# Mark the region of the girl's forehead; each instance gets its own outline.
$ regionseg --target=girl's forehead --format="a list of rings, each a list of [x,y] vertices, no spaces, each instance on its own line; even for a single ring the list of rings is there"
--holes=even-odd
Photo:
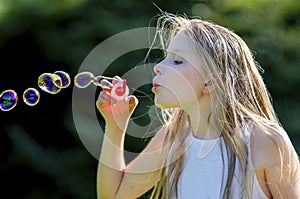
[[[171,41],[167,49],[167,52],[172,53],[180,54],[181,56],[185,55],[186,56],[193,54],[194,54],[195,48],[195,44],[194,42],[189,36],[182,32],[180,32],[175,35],[175,36]],[[181,55],[182,54],[184,55]]]
[[[203,65],[203,61],[202,56],[197,46],[198,44],[185,32],[182,31],[175,35],[175,36],[171,41],[166,51],[167,51],[168,54],[174,54],[178,55],[182,58],[193,67],[202,74],[204,74]]]
[[[166,51],[168,52],[166,53],[176,54],[180,56],[191,63],[194,64],[198,65],[199,61],[200,61],[199,50],[198,50],[196,42],[184,32],[179,32],[179,33],[175,35],[175,36],[171,41]]]

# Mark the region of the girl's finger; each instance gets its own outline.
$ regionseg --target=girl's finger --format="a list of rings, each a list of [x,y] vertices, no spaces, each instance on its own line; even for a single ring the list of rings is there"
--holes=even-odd
[[[111,103],[109,99],[106,99],[102,97],[99,97],[96,103],[98,104],[105,105],[110,105]]]
[[[108,104],[106,100],[101,97],[100,96],[96,102],[96,106],[99,108],[106,104]]]
[[[117,76],[112,77],[119,80],[123,80],[118,76]]]
[[[101,91],[99,95],[99,99],[100,97],[108,101],[110,101],[111,97],[109,95],[106,91]]]
[[[99,98],[97,99],[100,99],[104,101],[105,103],[110,104],[115,104],[116,102],[116,100],[112,98],[110,94],[109,93],[105,91],[101,91],[99,95]]]
[[[112,78],[114,78],[112,82],[113,85],[122,80],[119,76],[115,76]]]
[[[103,88],[107,89],[111,89],[113,86],[113,84],[107,80],[105,79],[103,79],[103,81],[102,79],[100,83]]]

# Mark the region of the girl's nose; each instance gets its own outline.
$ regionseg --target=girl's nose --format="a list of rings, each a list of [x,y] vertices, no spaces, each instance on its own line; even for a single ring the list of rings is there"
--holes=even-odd
[[[159,62],[158,64],[154,66],[154,71],[156,75],[159,75],[163,73],[162,66],[161,62],[160,64]]]

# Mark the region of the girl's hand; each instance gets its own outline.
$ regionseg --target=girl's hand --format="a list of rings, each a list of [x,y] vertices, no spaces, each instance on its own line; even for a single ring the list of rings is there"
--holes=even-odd
[[[114,98],[114,95],[112,95],[111,91],[113,87],[117,82],[119,80],[113,80],[112,84],[110,82],[106,80],[102,80],[101,83],[106,87],[100,92],[99,97],[96,103],[97,108],[100,112],[104,118],[106,122],[106,125],[110,125],[114,127],[118,127],[120,130],[125,131],[126,128],[130,117],[132,114],[138,103],[138,101],[136,97],[132,95],[128,96],[126,96],[122,99],[118,98],[118,99]],[[120,80],[122,80],[118,77],[115,77]]]

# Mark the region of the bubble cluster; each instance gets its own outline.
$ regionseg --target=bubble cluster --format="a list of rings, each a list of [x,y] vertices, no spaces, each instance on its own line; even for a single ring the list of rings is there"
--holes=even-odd
[[[126,84],[126,80],[110,77],[102,76],[100,75],[95,77],[91,72],[81,72],[75,76],[74,81],[75,86],[79,88],[85,88],[92,83],[96,86],[100,86],[104,90],[111,93],[113,97],[120,100],[125,99],[129,92],[129,90]],[[62,88],[67,88],[71,83],[71,79],[68,73],[61,71],[56,71],[53,73],[45,73],[41,74],[38,78],[38,85],[40,89],[48,93],[52,94],[56,94],[60,92]],[[1,93],[0,98],[0,109],[3,111],[8,111],[12,109],[16,106],[18,99],[17,93],[12,90],[6,90]],[[34,106],[38,103],[40,99],[40,95],[39,91],[34,88],[27,88],[23,94],[23,99],[24,103],[30,106]],[[111,84],[107,83],[108,80]],[[107,80],[104,82],[101,80]]]
[[[38,85],[40,89],[48,93],[52,94],[56,94],[60,92],[62,88],[67,88],[71,83],[71,79],[68,73],[67,73],[63,71],[56,71],[53,73],[45,73],[41,74],[38,78]],[[0,110],[5,111],[10,111],[16,106],[18,99],[17,93],[13,90],[6,90],[1,93],[0,98]],[[23,93],[23,99],[24,103],[30,106],[34,106],[38,103],[40,99],[40,95],[39,91],[34,88],[27,88]]]
[[[9,111],[13,109],[17,104],[18,100],[18,97],[16,92],[12,90],[7,90],[3,91],[0,95],[0,109],[3,111]]]
[[[50,73],[44,73],[40,75],[38,79],[38,86],[44,91],[51,94],[56,94],[61,91],[62,85],[62,79],[58,75]]]
[[[30,106],[34,106],[39,102],[40,98],[40,93],[34,88],[29,88],[25,90],[23,94],[23,99],[24,103]]]

